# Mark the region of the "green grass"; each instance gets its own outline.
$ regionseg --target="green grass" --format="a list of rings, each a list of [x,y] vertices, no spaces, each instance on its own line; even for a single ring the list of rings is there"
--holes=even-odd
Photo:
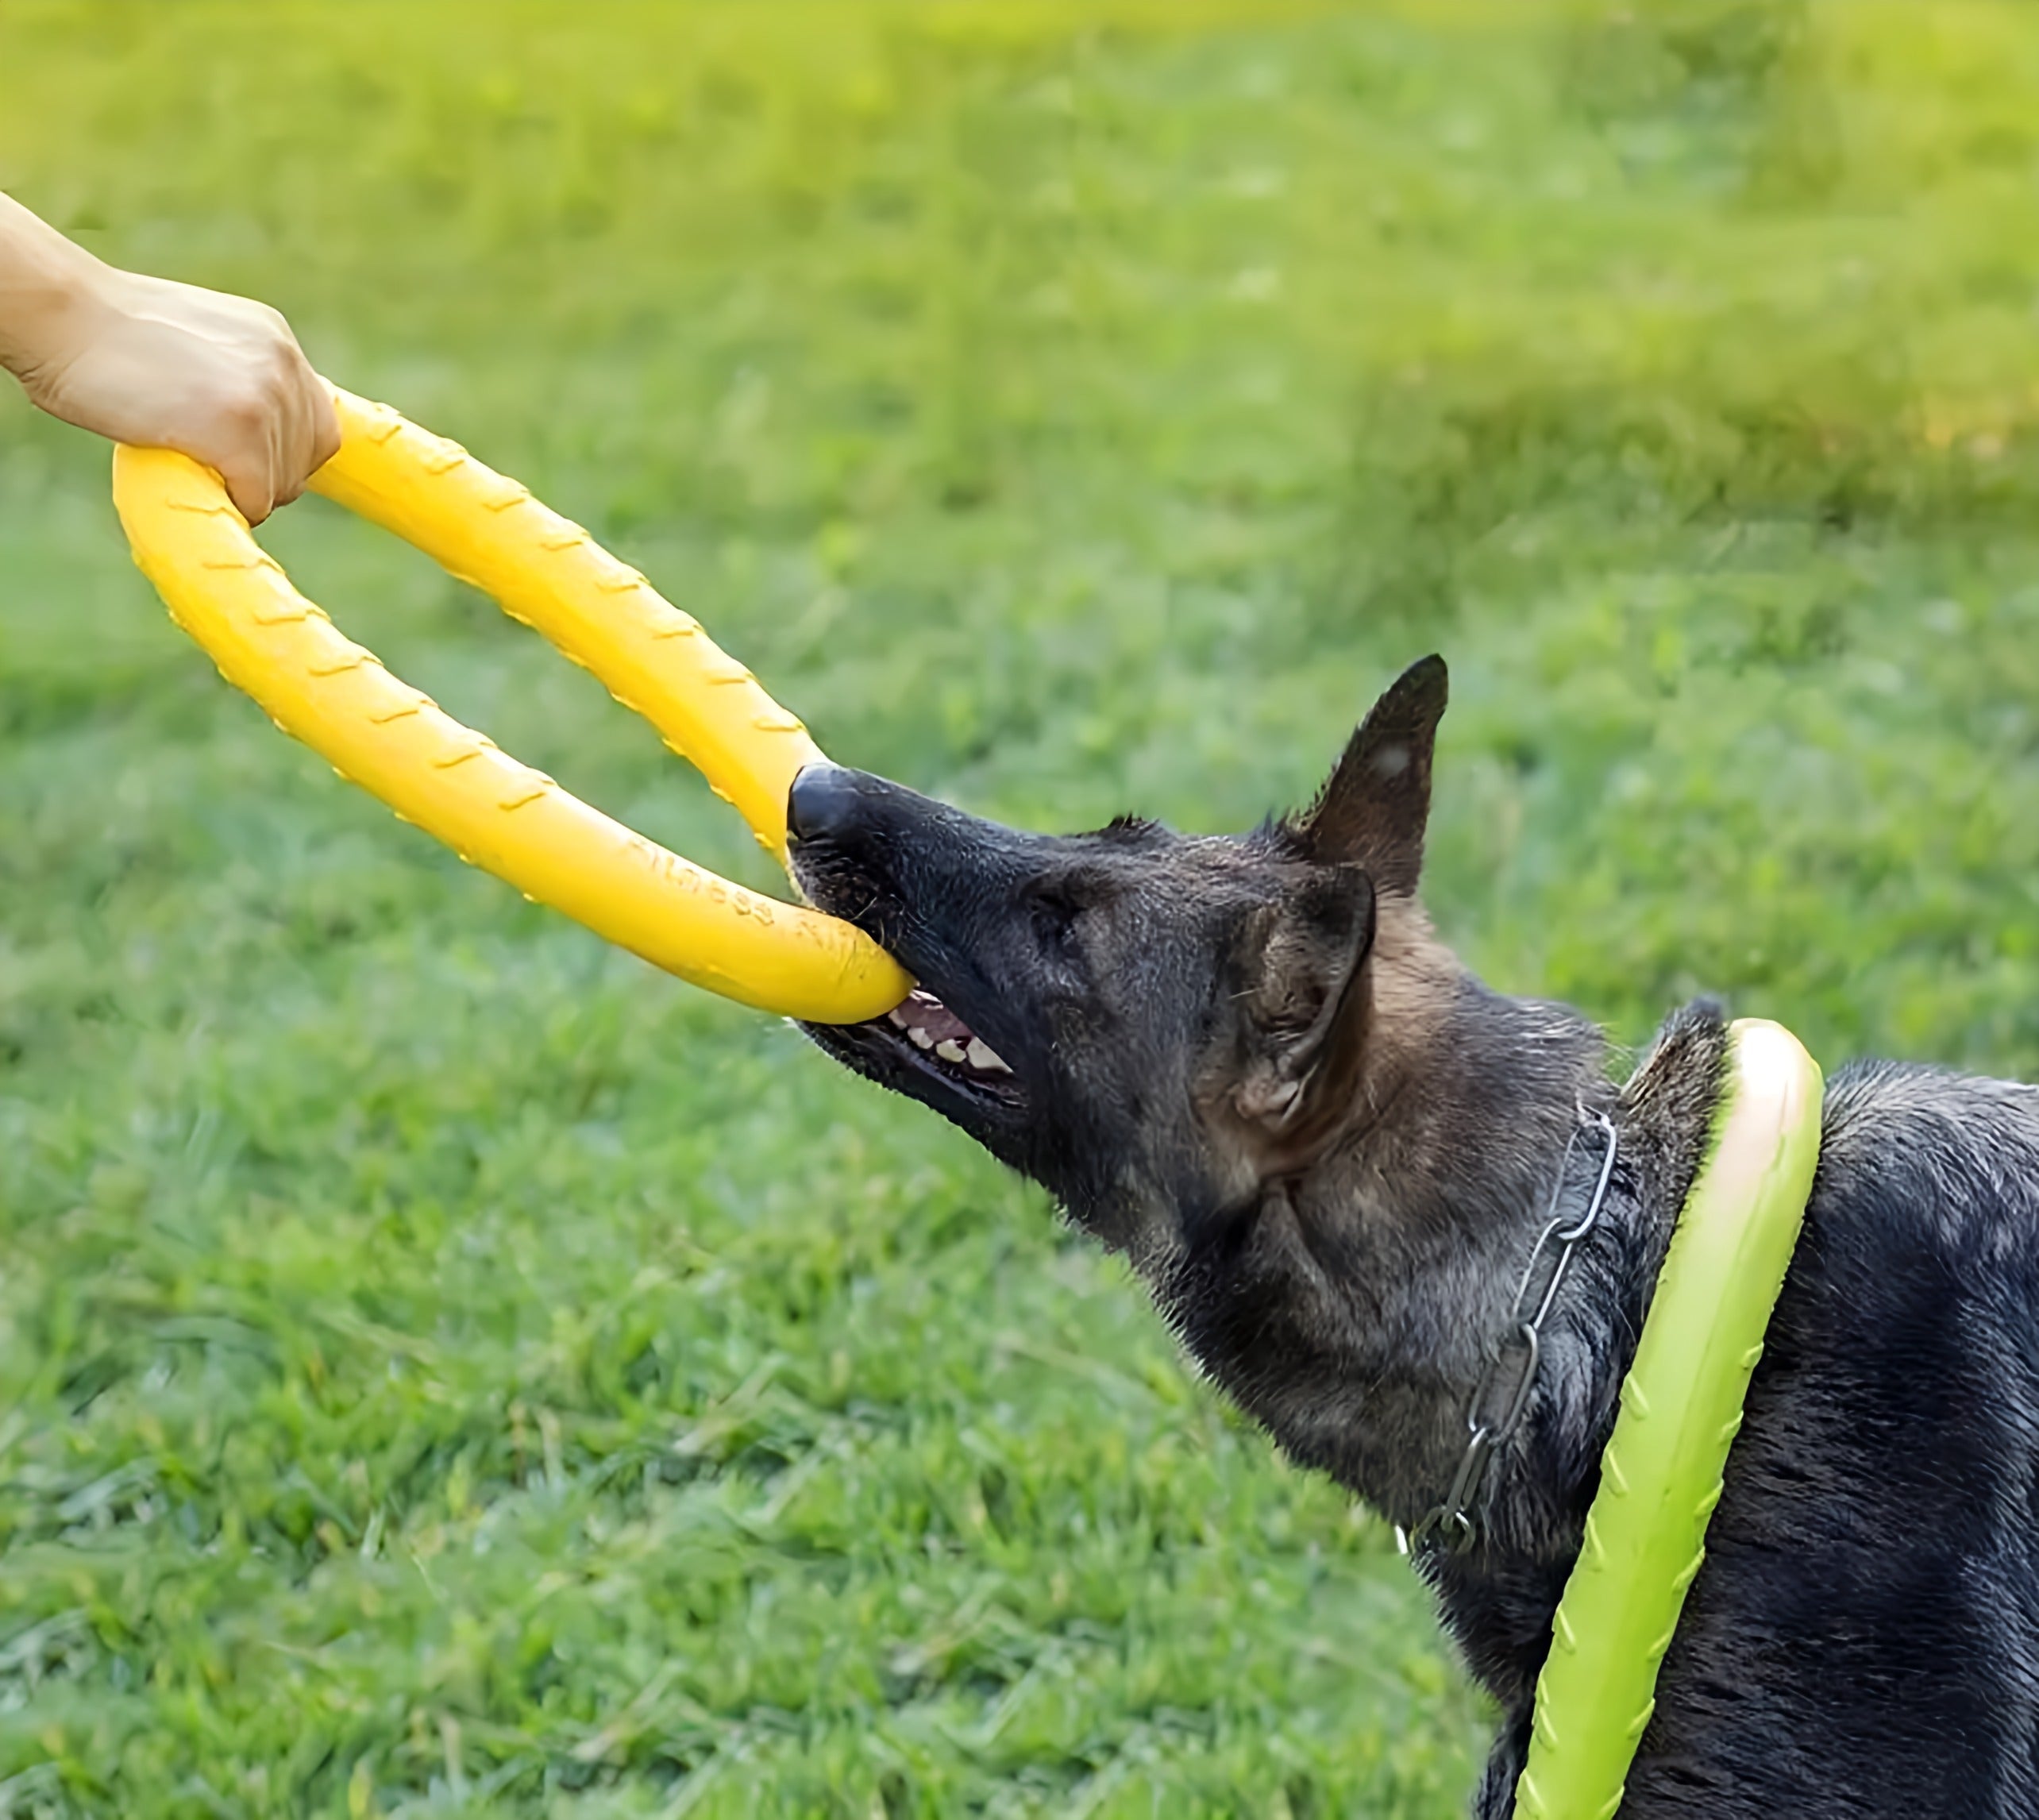
[[[1829,1062],[1868,1051],[2039,1073],[2039,32],[2021,4],[1293,8],[5,4],[0,4],[0,183],[113,258],[275,300],[326,369],[515,472],[700,614],[841,757],[1028,825],[1085,826],[1127,807],[1222,828],[1303,796],[1378,684],[1425,649],[1452,659],[1431,890],[1443,928],[1501,985],[1573,997],[1631,1042],[1694,989],[1790,1021]],[[1447,1815],[1461,1812],[1485,1726],[1383,1533],[1327,1485],[1288,1471],[1184,1368],[1135,1286],[946,1127],[838,1075],[788,1031],[654,976],[440,852],[278,737],[171,628],[128,565],[106,499],[105,451],[3,398],[0,423],[0,1814]],[[583,794],[708,864],[769,884],[741,826],[594,686],[408,552],[314,501],[265,533],[299,582],[407,676]]]

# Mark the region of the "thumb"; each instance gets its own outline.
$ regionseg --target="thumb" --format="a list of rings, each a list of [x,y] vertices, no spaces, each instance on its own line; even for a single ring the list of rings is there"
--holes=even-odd
[[[273,483],[267,465],[244,459],[233,461],[214,470],[224,485],[230,499],[251,527],[262,522],[271,513],[276,503]]]

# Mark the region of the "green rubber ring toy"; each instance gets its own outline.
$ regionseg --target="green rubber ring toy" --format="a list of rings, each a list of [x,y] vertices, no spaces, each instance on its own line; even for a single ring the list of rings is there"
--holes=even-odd
[[[1744,1019],[1731,1026],[1731,1065],[1706,1159],[1680,1213],[1628,1377],[1578,1557],[1554,1619],[1552,1645],[1537,1683],[1532,1742],[1516,1791],[1518,1820],[1608,1820],[1621,1805],[1629,1767],[1654,1709],[1656,1675],[1704,1556],[1704,1539],[1768,1323],[1796,1244],[1818,1156],[1823,1080],[1817,1064],[1790,1032],[1775,1023]]]

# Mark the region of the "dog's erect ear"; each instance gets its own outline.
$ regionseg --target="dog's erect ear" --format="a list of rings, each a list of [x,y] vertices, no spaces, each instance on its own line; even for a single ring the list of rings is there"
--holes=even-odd
[[[1448,673],[1443,659],[1433,654],[1412,665],[1378,700],[1355,735],[1311,810],[1295,825],[1312,858],[1322,863],[1363,865],[1382,890],[1413,896],[1420,875],[1430,797],[1432,755],[1436,729],[1448,701]]]
[[[1235,1111],[1280,1139],[1285,1150],[1309,1143],[1325,1110],[1350,1103],[1350,1076],[1363,1035],[1363,972],[1374,927],[1375,889],[1363,867],[1348,865],[1310,869],[1300,887],[1247,918],[1234,949],[1234,992],[1246,1018],[1246,1052],[1230,1094]]]

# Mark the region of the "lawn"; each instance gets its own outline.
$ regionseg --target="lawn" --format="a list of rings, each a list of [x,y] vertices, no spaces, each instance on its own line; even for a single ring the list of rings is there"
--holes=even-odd
[[[1630,1043],[1696,990],[1790,1022],[1828,1063],[1878,1051],[2039,1074],[2039,25],[2020,3],[1409,6],[179,4],[0,0],[0,183],[110,258],[275,301],[323,368],[517,474],[696,613],[844,758],[1027,826],[1082,827],[1133,808],[1198,829],[1241,826],[1307,793],[1378,687],[1428,649],[1452,661],[1429,891],[1443,931],[1497,985],[1577,1001]],[[129,563],[107,501],[105,450],[4,396],[0,421],[0,1815],[1386,1816],[1461,1814],[1486,1727],[1389,1536],[1328,1484],[1289,1470],[1185,1368],[1133,1282],[946,1125],[838,1074],[791,1031],[663,978],[458,863],[279,736],[171,627]],[[299,583],[407,677],[579,792],[706,864],[770,885],[742,825],[585,677],[409,551],[314,500],[264,533]]]

